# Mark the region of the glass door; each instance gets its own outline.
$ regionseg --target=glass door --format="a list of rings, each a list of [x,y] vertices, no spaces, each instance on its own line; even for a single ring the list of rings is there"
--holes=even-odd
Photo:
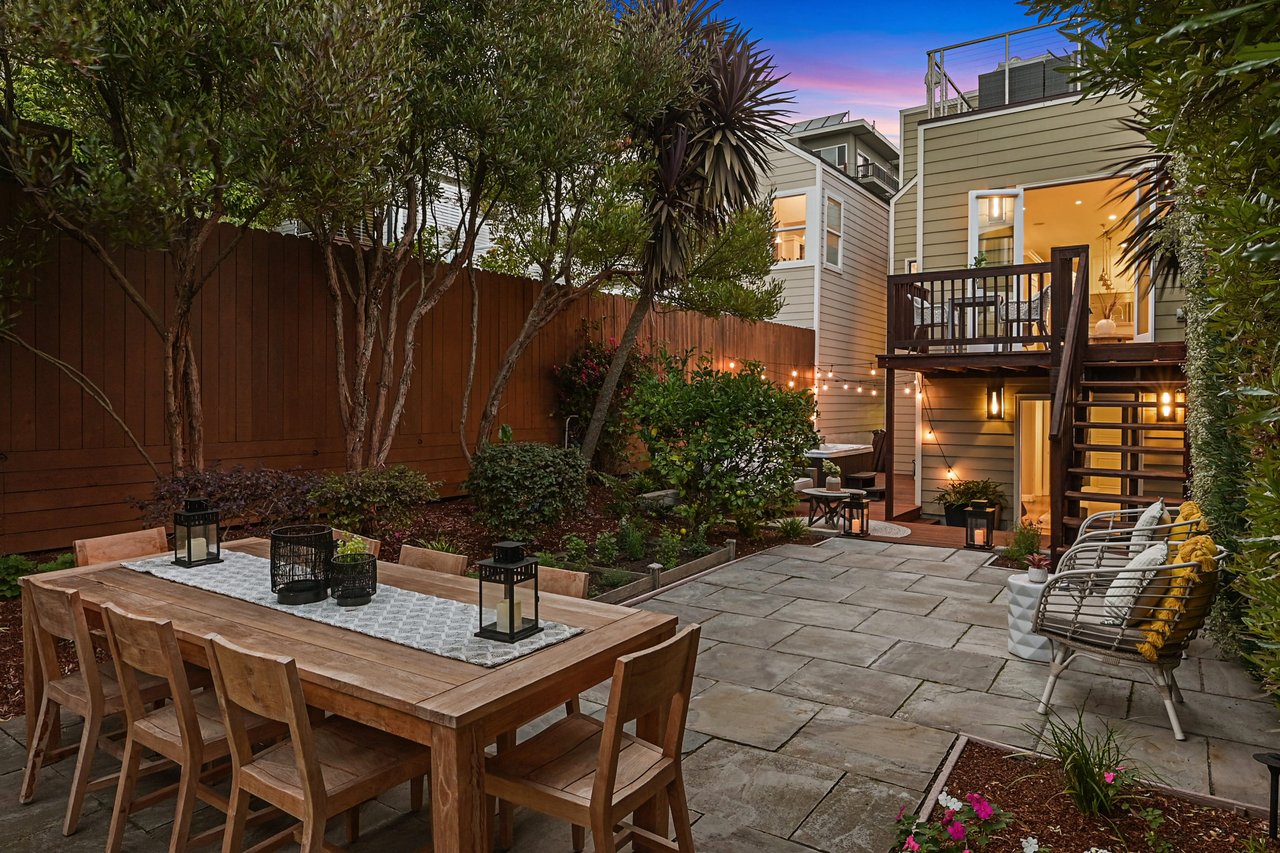
[[[1049,527],[1050,495],[1050,447],[1049,436],[1050,400],[1044,397],[1019,396],[1017,406],[1015,483],[1017,502],[1015,520],[1030,524],[1040,524],[1044,533]]]
[[[969,192],[969,241],[968,250],[970,266],[999,266],[1023,263],[1023,191],[1019,189],[979,190]]]

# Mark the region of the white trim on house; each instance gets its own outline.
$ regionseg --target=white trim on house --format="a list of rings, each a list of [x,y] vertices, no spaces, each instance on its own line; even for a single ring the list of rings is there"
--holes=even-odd
[[[844,204],[840,199],[833,197],[829,192],[824,194],[822,232],[822,260],[824,267],[837,271],[842,271],[844,267],[844,240],[843,236],[844,218]],[[829,261],[827,254],[827,239],[833,232],[837,237],[837,258],[834,264]],[[833,204],[840,210],[840,221],[833,230],[829,220],[830,209]]]

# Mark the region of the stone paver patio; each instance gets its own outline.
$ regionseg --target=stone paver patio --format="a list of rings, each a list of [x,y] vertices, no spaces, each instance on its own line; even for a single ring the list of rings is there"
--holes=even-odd
[[[960,731],[1030,748],[1036,739],[1022,727],[1043,727],[1034,707],[1046,677],[1046,666],[1014,658],[1006,652],[1004,570],[981,567],[985,554],[903,544],[833,538],[814,548],[790,545],[748,557],[657,596],[640,606],[703,624],[703,639],[687,735],[685,773],[700,851],[726,853],[743,851],[885,853],[892,839],[892,821],[901,806],[916,806]],[[1177,674],[1187,702],[1180,710],[1188,741],[1174,742],[1158,696],[1138,671],[1081,662],[1059,682],[1054,707],[1070,715],[1083,703],[1091,720],[1106,717],[1134,738],[1135,757],[1169,784],[1253,804],[1265,802],[1268,778],[1250,754],[1275,747],[1276,710],[1237,664],[1221,660],[1208,640],[1200,639]],[[90,794],[78,834],[67,840],[60,834],[70,763],[45,771],[36,802],[23,808],[15,805],[24,756],[21,719],[4,723],[0,744],[0,830],[6,850],[102,850],[113,791]],[[427,814],[406,814],[407,791],[400,788],[367,807],[361,816],[365,834],[353,851],[418,849],[430,832]],[[514,850],[538,853],[570,850],[568,827],[519,810]],[[126,838],[126,851],[166,850],[172,801],[133,816]],[[583,707],[600,713],[608,685],[587,694]],[[210,826],[220,815],[205,807],[196,823]],[[338,821],[330,840],[342,841]]]

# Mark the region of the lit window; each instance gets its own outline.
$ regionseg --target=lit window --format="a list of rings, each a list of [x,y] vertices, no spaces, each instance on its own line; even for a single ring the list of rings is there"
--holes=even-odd
[[[838,168],[845,168],[847,161],[847,144],[841,144],[823,148],[815,149],[815,153],[823,160],[832,165]]]
[[[827,264],[838,267],[841,263],[842,247],[842,204],[835,199],[827,198],[826,210],[825,260]]]
[[[774,256],[776,261],[801,261],[805,259],[806,217],[807,195],[801,194],[774,199],[773,206],[775,224],[774,239]]]

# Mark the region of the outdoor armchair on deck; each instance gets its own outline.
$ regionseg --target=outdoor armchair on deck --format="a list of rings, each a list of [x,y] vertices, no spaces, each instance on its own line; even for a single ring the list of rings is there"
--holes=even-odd
[[[1161,694],[1176,740],[1185,740],[1174,704],[1183,700],[1173,673],[1210,610],[1219,583],[1220,567],[1226,552],[1219,547],[1209,563],[1170,561],[1167,557],[1144,567],[1130,566],[1130,545],[1126,542],[1084,542],[1072,547],[1045,588],[1033,623],[1033,630],[1053,641],[1053,652],[1048,681],[1037,712],[1046,713],[1058,678],[1074,659],[1081,656],[1109,663],[1141,668]],[[1169,547],[1164,541],[1148,543],[1148,549]]]
[[[1050,302],[1052,284],[1042,288],[1038,293],[1026,300],[1007,299],[1003,296],[997,297],[997,317],[1004,334],[1009,337],[1013,336],[1015,326],[1021,331],[1022,326],[1033,325],[1041,336],[1047,335],[1046,320]]]
[[[951,307],[949,303],[937,305],[920,296],[911,295],[914,337],[921,340],[924,347],[935,338],[927,331],[932,328],[942,328],[941,338],[951,338],[952,318]]]

